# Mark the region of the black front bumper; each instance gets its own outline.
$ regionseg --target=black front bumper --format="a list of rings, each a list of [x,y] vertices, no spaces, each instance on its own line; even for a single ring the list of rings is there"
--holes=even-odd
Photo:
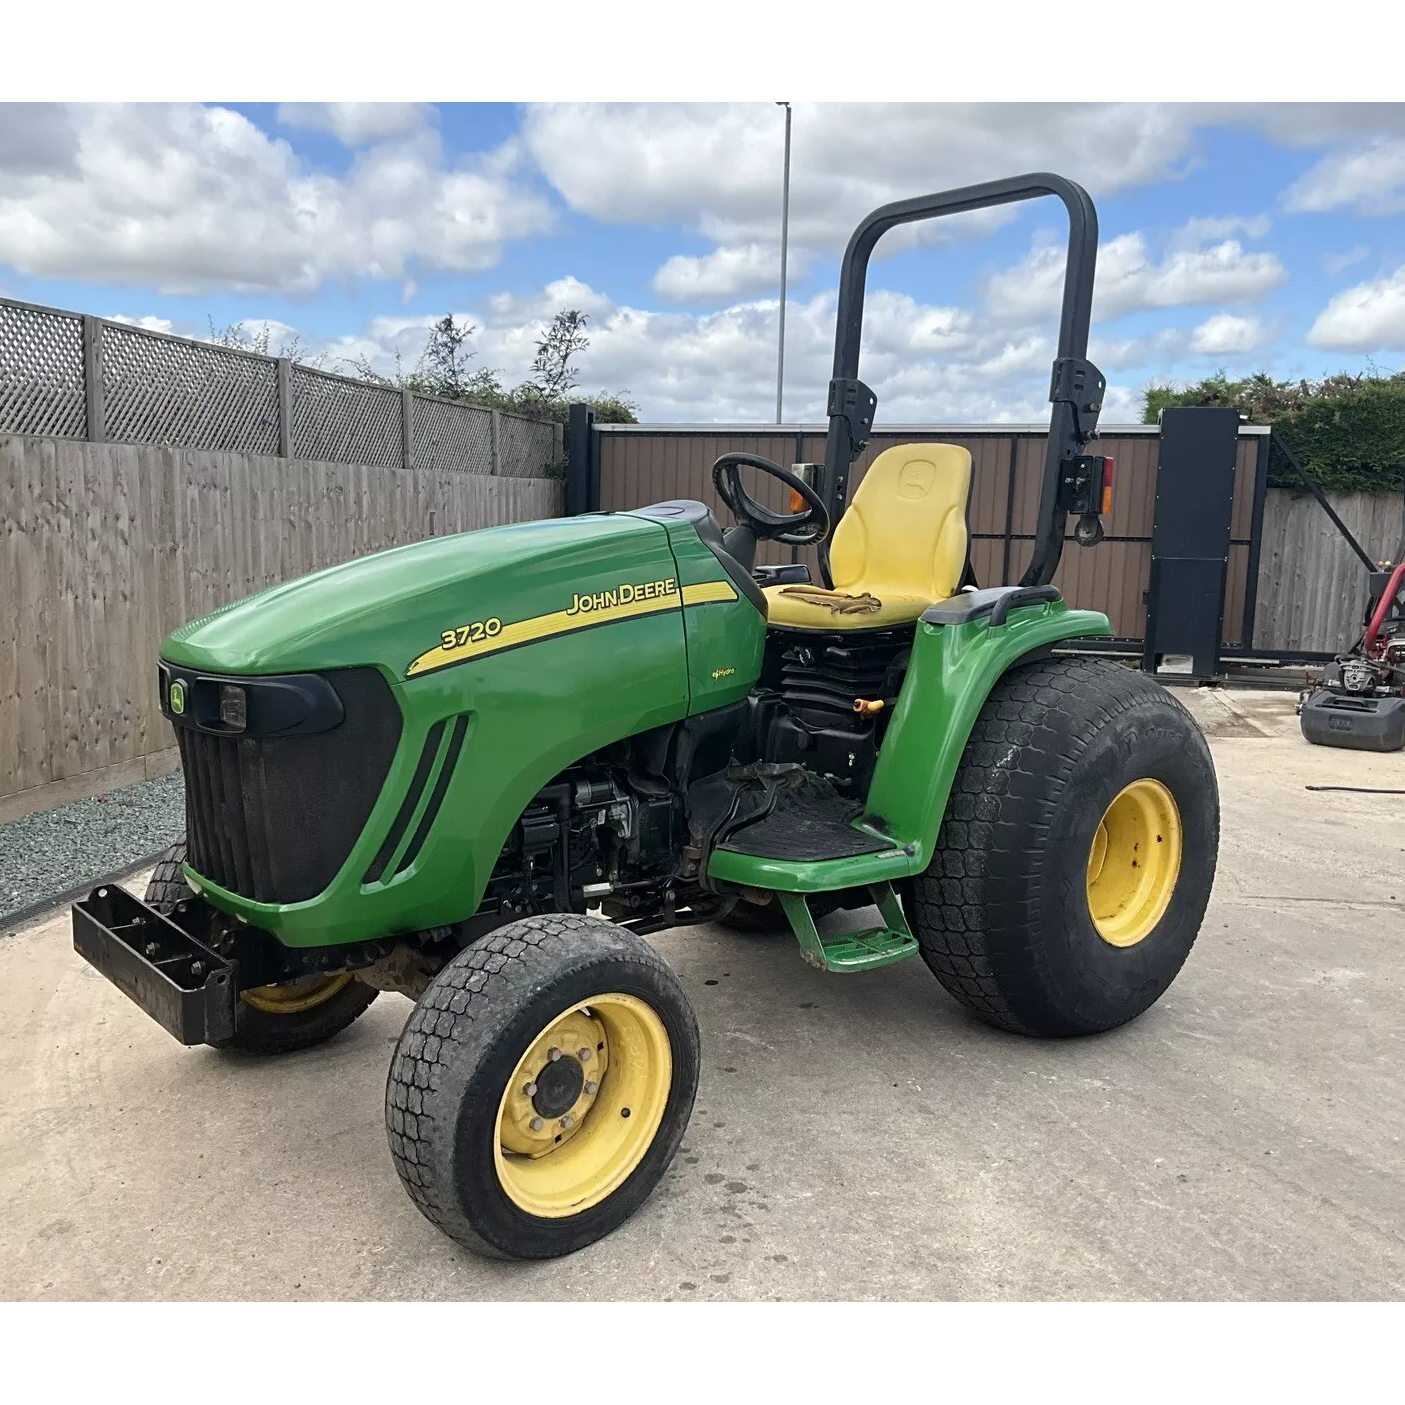
[[[238,984],[235,964],[217,954],[169,919],[116,885],[101,886],[71,908],[75,950],[185,1046],[224,1041],[233,1036]]]

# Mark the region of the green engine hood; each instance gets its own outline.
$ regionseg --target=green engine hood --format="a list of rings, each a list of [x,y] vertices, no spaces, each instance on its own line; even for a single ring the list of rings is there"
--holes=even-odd
[[[252,595],[174,630],[162,644],[162,658],[177,664],[217,673],[266,674],[377,664],[401,678],[412,660],[437,644],[442,630],[483,617],[521,618],[570,600],[573,582],[585,589],[597,575],[666,553],[664,525],[621,513],[506,525],[403,546],[337,565]]]

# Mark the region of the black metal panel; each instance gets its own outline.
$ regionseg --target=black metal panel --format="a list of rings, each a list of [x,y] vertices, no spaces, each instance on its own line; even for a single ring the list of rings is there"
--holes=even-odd
[[[196,1045],[229,1038],[234,1032],[236,989],[235,970],[228,961],[115,884],[98,888],[71,908],[74,949],[184,1045]]]
[[[1193,675],[1207,679],[1218,675],[1240,416],[1232,407],[1178,407],[1163,411],[1143,660],[1143,669],[1154,672],[1164,654],[1191,655]]]
[[[176,727],[185,775],[190,867],[214,883],[255,901],[289,903],[313,898],[330,884],[359,837],[384,783],[400,738],[402,717],[388,684],[376,669],[362,668],[327,673],[345,709],[345,720],[332,729],[311,734],[261,738],[213,734],[186,727]]]
[[[567,475],[565,493],[564,515],[573,516],[599,509],[598,474],[592,475],[591,461],[594,456],[593,410],[587,404],[575,403],[569,406],[567,433]]]

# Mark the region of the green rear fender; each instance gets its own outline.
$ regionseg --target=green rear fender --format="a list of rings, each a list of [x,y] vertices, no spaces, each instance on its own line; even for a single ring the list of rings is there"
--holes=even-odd
[[[1102,613],[1068,609],[1062,601],[1017,607],[1002,626],[992,629],[984,617],[959,626],[918,624],[910,664],[882,745],[860,827],[872,829],[894,840],[897,847],[880,853],[811,862],[763,859],[724,851],[714,852],[707,871],[714,878],[757,888],[796,892],[819,892],[904,878],[924,870],[931,859],[955,775],[976,719],[1000,676],[1032,653],[1070,638],[1112,635],[1110,623]]]

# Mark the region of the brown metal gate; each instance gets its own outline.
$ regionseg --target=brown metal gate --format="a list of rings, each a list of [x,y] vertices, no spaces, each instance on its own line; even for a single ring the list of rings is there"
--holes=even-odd
[[[719,510],[709,471],[716,456],[731,451],[750,451],[783,464],[823,461],[824,429],[818,426],[764,428],[717,426],[681,427],[602,425],[591,431],[599,510],[623,510],[673,498],[699,499]],[[1030,560],[1047,434],[1036,427],[899,427],[875,433],[851,476],[851,497],[872,459],[894,444],[935,441],[966,446],[973,456],[973,481],[968,512],[972,567],[981,586],[1016,581]],[[1115,426],[1100,432],[1095,449],[1115,459],[1114,500],[1103,543],[1088,550],[1069,543],[1054,579],[1071,605],[1106,612],[1120,641],[1139,642],[1144,631],[1159,453],[1157,426]],[[1228,647],[1250,650],[1266,468],[1267,429],[1243,426],[1239,437],[1222,638]],[[757,557],[766,563],[806,559],[815,571],[814,553],[763,543]],[[768,479],[768,504],[782,510],[785,490]]]

